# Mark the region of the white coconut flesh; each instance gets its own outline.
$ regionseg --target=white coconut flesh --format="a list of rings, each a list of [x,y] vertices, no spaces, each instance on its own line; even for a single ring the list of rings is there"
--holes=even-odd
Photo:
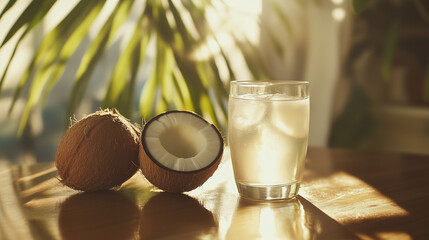
[[[196,171],[205,168],[215,161],[219,156],[222,146],[221,138],[214,126],[198,116],[187,112],[175,112],[173,113],[165,114],[152,121],[145,126],[144,135],[144,142],[149,153],[153,159],[163,166],[169,169],[182,172],[187,172]]]

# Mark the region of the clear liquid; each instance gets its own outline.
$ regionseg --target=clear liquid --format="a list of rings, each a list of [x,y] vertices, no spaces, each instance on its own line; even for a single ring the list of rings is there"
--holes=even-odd
[[[256,96],[245,96],[240,98],[230,97],[229,116],[229,141],[234,173],[237,184],[241,184],[249,186],[256,186],[288,185],[300,183],[302,176],[308,141],[309,113],[309,98],[301,99],[286,99],[283,97],[275,95],[258,95]]]

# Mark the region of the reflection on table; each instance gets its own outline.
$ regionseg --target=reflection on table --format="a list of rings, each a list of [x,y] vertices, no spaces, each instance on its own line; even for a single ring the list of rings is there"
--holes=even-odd
[[[379,239],[397,237],[404,239],[424,237],[429,235],[429,230],[424,225],[429,215],[425,204],[429,201],[429,157],[419,156],[372,153],[341,150],[317,149],[310,149],[304,183],[298,198],[289,201],[259,202],[240,198],[236,189],[229,160],[226,156],[218,170],[203,186],[184,194],[165,193],[152,186],[139,172],[118,189],[101,192],[87,193],[73,190],[60,183],[53,163],[45,163],[12,166],[0,163],[0,239],[205,239]]]

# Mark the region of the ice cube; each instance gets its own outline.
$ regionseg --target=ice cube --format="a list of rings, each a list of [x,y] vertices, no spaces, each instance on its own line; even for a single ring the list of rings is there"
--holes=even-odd
[[[271,96],[267,95],[257,95],[255,96],[249,96],[241,98],[235,98],[231,99],[230,112],[230,120],[233,125],[233,128],[238,129],[244,130],[252,127],[262,121],[267,110],[267,106],[268,102],[266,101]]]
[[[281,100],[273,101],[272,113],[272,117],[271,119],[273,123],[279,130],[288,135],[298,138],[303,138],[308,135],[309,113],[309,99],[295,100]]]

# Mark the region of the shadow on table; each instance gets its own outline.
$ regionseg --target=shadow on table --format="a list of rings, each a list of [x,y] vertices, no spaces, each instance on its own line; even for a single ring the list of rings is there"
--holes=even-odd
[[[308,157],[316,159],[318,161],[311,161],[309,168],[316,169],[324,175],[327,176],[341,170],[346,172],[354,176],[363,181],[375,189],[386,198],[392,200],[398,207],[403,209],[404,214],[398,216],[382,214],[369,218],[359,219],[345,223],[348,227],[357,231],[365,232],[365,234],[375,237],[381,232],[390,233],[406,234],[413,239],[424,238],[428,239],[427,233],[429,210],[427,206],[429,199],[429,160],[428,156],[416,155],[386,153],[374,151],[352,151],[336,149],[328,152],[319,149],[312,149]],[[379,203],[376,202],[369,207],[377,208]],[[364,201],[372,201],[368,197],[361,200]]]

